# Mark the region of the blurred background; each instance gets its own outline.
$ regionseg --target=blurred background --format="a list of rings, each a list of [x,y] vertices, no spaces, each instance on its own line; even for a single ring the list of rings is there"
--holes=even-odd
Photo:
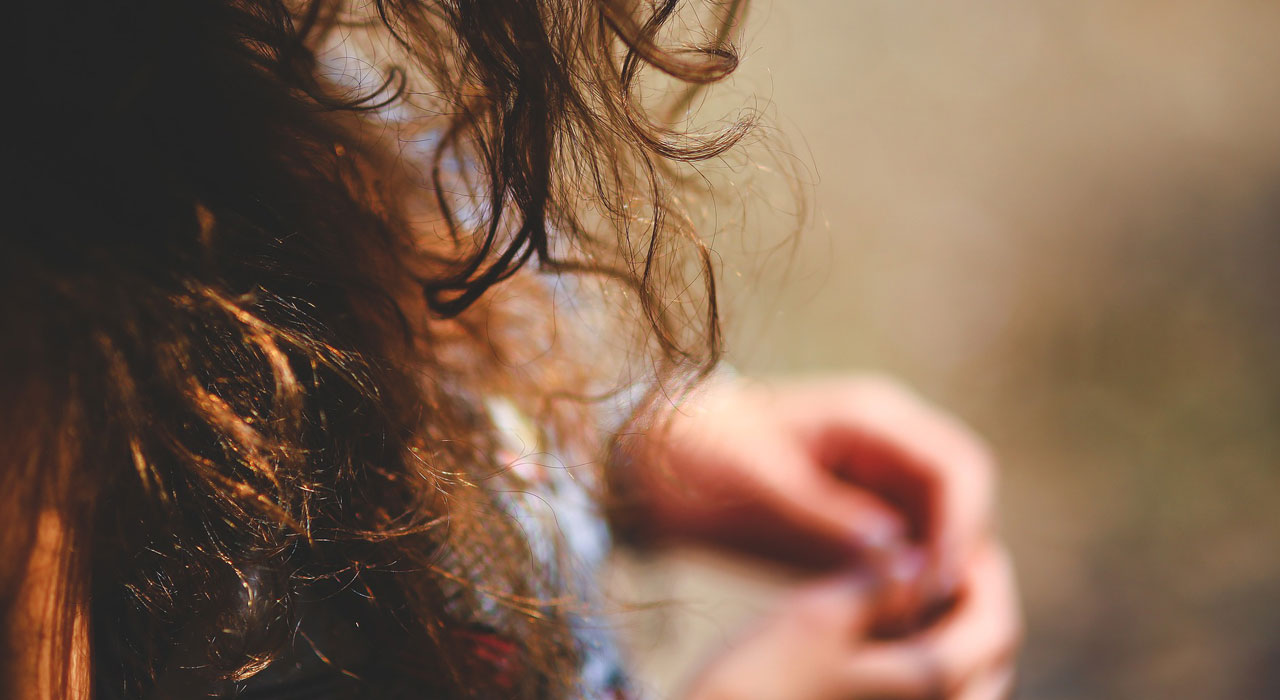
[[[743,43],[746,59],[730,91],[763,99],[811,185],[811,223],[797,240],[758,221],[750,236],[717,244],[725,262],[731,361],[750,374],[876,370],[892,373],[979,428],[1002,459],[1002,527],[1017,559],[1029,626],[1019,697],[1040,700],[1067,698],[1280,698],[1280,310],[1280,13],[1280,4],[1266,0],[813,0],[754,4]],[[669,601],[627,617],[631,647],[655,696],[671,692],[779,590],[785,576],[694,551],[641,559],[624,555],[616,571],[630,599]]]

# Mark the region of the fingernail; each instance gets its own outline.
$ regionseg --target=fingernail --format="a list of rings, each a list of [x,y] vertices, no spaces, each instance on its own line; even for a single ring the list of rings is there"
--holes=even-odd
[[[873,627],[874,635],[884,638],[898,638],[911,632],[915,627],[920,615],[919,598],[919,582],[925,573],[926,557],[917,549],[905,548],[900,550],[887,560],[881,574],[883,578],[879,596],[877,618]]]
[[[855,531],[854,536],[859,547],[869,552],[881,554],[887,554],[899,548],[902,543],[903,539],[900,529],[894,522],[887,520],[873,520]]]
[[[917,549],[904,549],[899,551],[890,559],[885,575],[896,584],[916,583],[923,575],[927,564],[925,554]]]

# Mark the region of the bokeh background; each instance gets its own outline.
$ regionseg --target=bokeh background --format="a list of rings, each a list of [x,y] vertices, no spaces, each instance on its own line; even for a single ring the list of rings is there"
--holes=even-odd
[[[764,218],[744,239],[718,241],[725,264],[731,360],[749,374],[873,370],[894,373],[986,434],[1003,460],[1002,524],[1017,560],[1029,625],[1019,697],[1040,700],[1075,698],[1278,698],[1280,692],[1280,282],[1280,4],[1270,0],[791,0],[755,3],[743,43],[747,57],[729,92],[762,100],[810,185],[811,223],[797,240]],[[631,646],[655,696],[671,692],[785,584],[785,575],[695,552],[621,558],[617,578],[631,600],[666,601],[626,616]]]

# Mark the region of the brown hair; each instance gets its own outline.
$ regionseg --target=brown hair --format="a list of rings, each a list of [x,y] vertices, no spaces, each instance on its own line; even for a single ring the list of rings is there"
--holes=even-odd
[[[89,611],[95,697],[177,696],[250,678],[297,643],[296,623],[319,599],[360,627],[370,649],[348,673],[360,697],[563,696],[573,691],[576,655],[557,587],[485,482],[502,469],[482,397],[500,392],[552,424],[562,442],[590,442],[587,398],[612,386],[608,369],[583,362],[612,347],[649,347],[658,377],[697,376],[721,352],[711,258],[683,213],[681,163],[715,158],[745,134],[749,119],[709,135],[680,134],[665,111],[638,98],[642,67],[651,66],[686,83],[663,104],[683,108],[696,88],[729,74],[737,62],[727,40],[742,3],[717,7],[717,25],[697,48],[671,48],[658,39],[677,2],[642,5],[616,0],[381,0],[353,9],[326,0],[134,0],[108,3],[24,3],[19,149],[13,165],[16,218],[6,224],[0,266],[0,557],[0,619],[12,644],[40,519],[53,512],[66,535],[49,658],[56,674],[66,673],[76,615]],[[381,57],[384,78],[371,90],[332,79],[324,52],[343,40]],[[499,675],[462,642],[481,607],[517,661]],[[557,280],[578,279],[569,297],[619,300],[646,321],[630,337],[608,312],[581,310],[567,323]],[[27,683],[10,652],[0,663],[5,688]],[[542,342],[557,350],[540,357],[527,346]]]

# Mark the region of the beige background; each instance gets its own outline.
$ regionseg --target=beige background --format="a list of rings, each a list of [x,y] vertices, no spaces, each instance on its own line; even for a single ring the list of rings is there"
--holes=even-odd
[[[1003,527],[1018,559],[1030,626],[1021,698],[1280,698],[1280,414],[1280,285],[1274,273],[1280,254],[1280,3],[1263,0],[819,0],[755,5],[744,44],[747,60],[729,92],[762,98],[806,172],[815,213],[795,252],[767,252],[785,225],[758,216],[751,237],[719,240],[730,293],[731,359],[750,372],[802,372],[874,368],[893,372],[981,428],[1003,456]],[[672,602],[623,617],[652,689],[667,693],[748,616],[765,606],[777,584],[770,575],[697,555],[623,563],[631,598]]]

